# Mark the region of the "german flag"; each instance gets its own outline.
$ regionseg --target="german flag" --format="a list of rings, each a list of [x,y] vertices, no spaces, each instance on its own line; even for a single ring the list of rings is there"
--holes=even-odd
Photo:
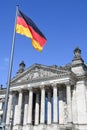
[[[46,38],[45,37],[35,24],[32,20],[19,10],[18,10],[17,14],[16,27],[16,33],[18,33],[27,37],[31,38],[33,47],[37,50],[39,51],[43,51],[42,50],[46,42]]]

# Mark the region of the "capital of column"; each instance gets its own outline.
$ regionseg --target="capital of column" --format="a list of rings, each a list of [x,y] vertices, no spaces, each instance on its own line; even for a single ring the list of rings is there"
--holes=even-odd
[[[22,93],[24,91],[22,89],[18,89],[17,91],[18,93]]]
[[[71,84],[72,83],[68,81],[64,83],[66,86],[70,86]]]
[[[45,85],[40,85],[40,89],[45,89]]]
[[[51,86],[53,87],[57,87],[57,83],[52,83]]]
[[[29,90],[27,91],[33,91],[33,88],[31,87],[27,89]]]
[[[68,86],[75,85],[75,82],[69,81],[68,81],[64,83],[67,87]]]

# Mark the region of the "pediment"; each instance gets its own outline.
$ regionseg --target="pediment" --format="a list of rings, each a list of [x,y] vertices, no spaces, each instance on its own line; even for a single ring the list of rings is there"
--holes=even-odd
[[[29,81],[34,81],[40,79],[44,79],[49,78],[60,75],[64,75],[68,73],[68,71],[56,68],[45,66],[36,64],[32,66],[22,73],[16,76],[16,77],[12,79],[11,83],[14,84],[12,83],[17,83]]]

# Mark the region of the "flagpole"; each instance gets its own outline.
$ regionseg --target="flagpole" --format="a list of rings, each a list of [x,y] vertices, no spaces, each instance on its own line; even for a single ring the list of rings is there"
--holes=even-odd
[[[12,46],[10,58],[9,70],[8,75],[7,86],[5,98],[5,105],[3,115],[3,123],[2,121],[3,130],[5,130],[6,121],[7,111],[8,104],[9,94],[10,87],[11,75],[12,71],[13,59],[14,52],[15,40],[16,32],[15,31],[16,25],[16,21],[18,9],[18,4],[16,7],[16,11],[15,22],[13,34]]]

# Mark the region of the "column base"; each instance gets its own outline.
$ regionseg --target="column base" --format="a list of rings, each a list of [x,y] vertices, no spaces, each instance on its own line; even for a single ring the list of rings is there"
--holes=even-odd
[[[33,130],[33,125],[31,124],[27,124],[26,127],[27,128],[23,130]]]
[[[58,124],[58,122],[52,122],[52,124]]]
[[[6,124],[6,127],[5,125],[6,130],[10,130],[10,126],[11,128],[10,124]]]
[[[24,126],[19,125],[15,125],[14,127],[13,125],[13,130],[22,130],[22,127]]]
[[[15,125],[12,130],[87,130],[87,124],[65,124],[67,125],[63,124],[62,125],[57,123],[53,123],[49,125],[45,124],[40,124],[36,126],[37,125],[32,126],[34,125],[28,124],[23,126]],[[7,130],[9,130],[8,128]]]
[[[58,121],[57,123],[55,122],[53,122],[51,126],[51,130],[60,130],[59,127]]]
[[[73,127],[74,129],[72,130],[87,130],[87,124],[77,124],[73,125]]]

